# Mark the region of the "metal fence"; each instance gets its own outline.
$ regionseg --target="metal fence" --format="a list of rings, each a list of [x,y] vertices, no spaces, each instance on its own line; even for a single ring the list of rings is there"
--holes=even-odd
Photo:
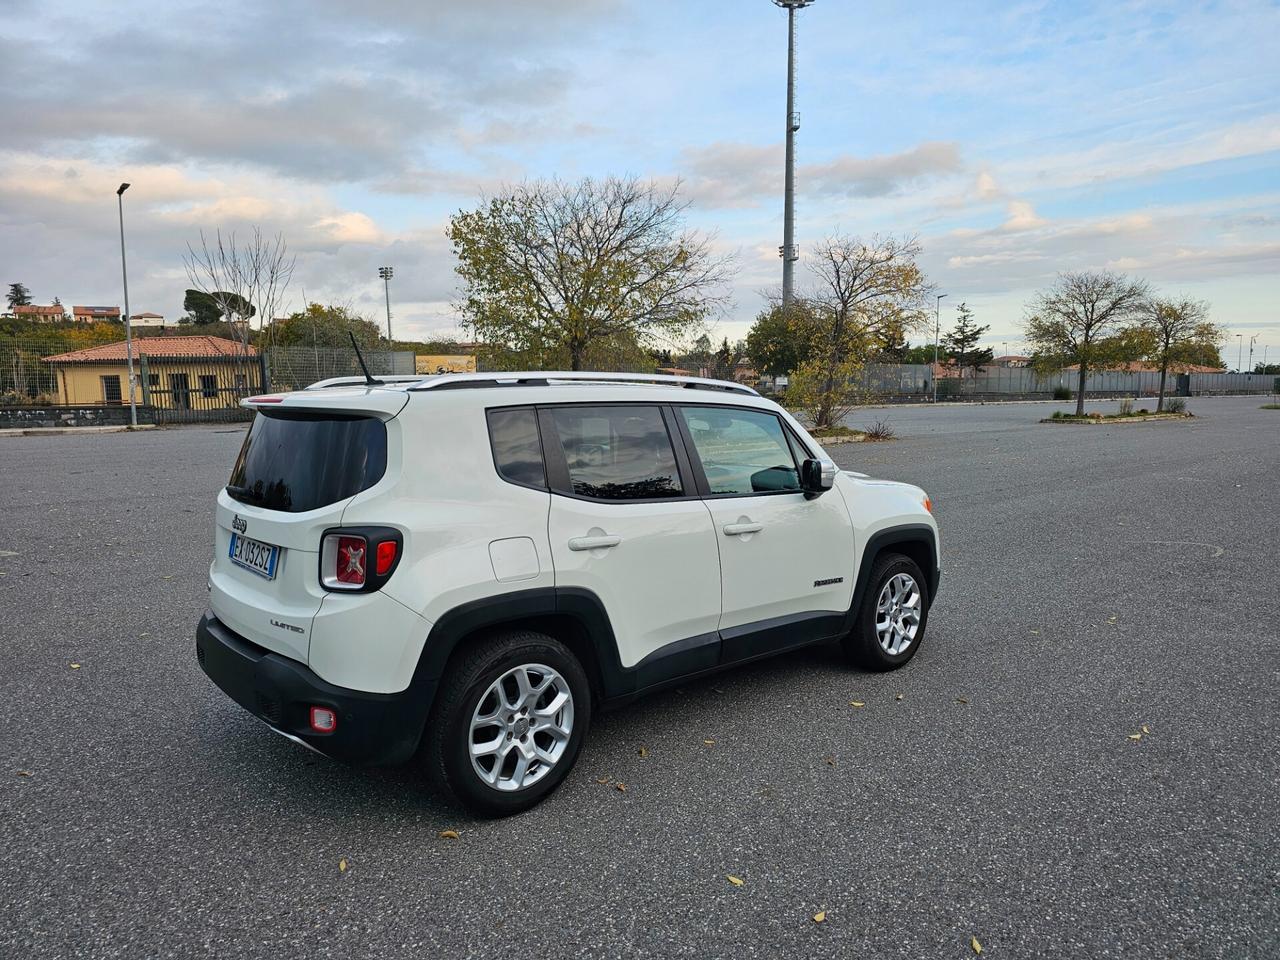
[[[272,346],[264,349],[270,390],[300,389],[314,382],[334,377],[360,375],[361,371],[354,351],[350,348],[326,348],[299,346]],[[381,351],[361,350],[371,375],[411,375],[415,373],[415,354],[411,351]]]
[[[1061,390],[1077,391],[1078,375],[1074,370],[1040,374],[1029,368],[987,367],[976,377],[968,370],[965,377],[938,377],[937,390],[939,399],[968,399],[1008,397],[1047,398]],[[1189,396],[1235,394],[1270,394],[1280,392],[1280,376],[1247,373],[1181,374],[1170,372],[1166,380],[1166,395]],[[933,384],[931,366],[924,364],[869,364],[862,373],[862,386],[868,395],[905,399],[932,396]],[[1086,393],[1091,396],[1156,396],[1159,391],[1159,372],[1098,371],[1087,376]]]

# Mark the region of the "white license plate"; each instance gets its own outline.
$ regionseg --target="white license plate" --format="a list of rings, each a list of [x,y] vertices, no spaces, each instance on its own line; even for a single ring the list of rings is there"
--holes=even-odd
[[[229,558],[235,563],[269,580],[275,578],[279,555],[279,547],[248,538],[236,533],[232,533],[229,552]]]

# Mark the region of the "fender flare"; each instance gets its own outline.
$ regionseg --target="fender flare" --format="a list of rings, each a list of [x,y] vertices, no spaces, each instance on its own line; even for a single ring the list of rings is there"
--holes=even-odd
[[[922,571],[927,579],[928,594],[930,606],[936,596],[940,575],[937,537],[932,527],[922,522],[892,526],[878,531],[869,536],[862,551],[850,607],[846,620],[845,631],[851,631],[862,604],[872,568],[878,555],[887,549],[904,543],[921,544],[926,548],[930,561]]]

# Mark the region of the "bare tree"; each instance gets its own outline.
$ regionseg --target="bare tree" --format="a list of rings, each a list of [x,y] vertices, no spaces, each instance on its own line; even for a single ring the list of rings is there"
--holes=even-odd
[[[643,347],[690,332],[727,299],[723,289],[732,272],[729,258],[715,255],[710,239],[685,229],[683,221],[688,204],[678,198],[679,183],[667,189],[631,178],[565,182],[557,180],[526,183],[487,200],[479,209],[454,214],[446,230],[458,260],[456,271],[465,284],[459,307],[466,327],[489,343],[500,344],[509,357],[539,364],[567,363],[572,370],[580,369],[592,344],[611,338],[632,339]]]
[[[816,247],[810,270],[816,282],[814,290],[805,298],[804,309],[793,309],[788,323],[807,346],[807,359],[800,367],[790,391],[807,410],[816,429],[833,426],[858,400],[853,382],[878,343],[920,324],[930,287],[916,260],[922,250],[916,238],[872,237],[868,240],[838,235],[827,238]]]
[[[1215,349],[1225,338],[1225,331],[1208,320],[1209,304],[1187,298],[1175,299],[1156,298],[1150,301],[1144,326],[1150,339],[1149,357],[1159,366],[1160,372],[1157,412],[1162,412],[1165,395],[1167,373],[1171,363],[1188,360],[1192,355],[1203,352],[1206,347]]]
[[[1060,274],[1052,288],[1035,294],[1024,322],[1027,340],[1033,345],[1039,367],[1060,369],[1071,364],[1078,364],[1077,416],[1083,416],[1087,377],[1091,368],[1104,368],[1135,357],[1138,342],[1129,334],[1148,309],[1148,288],[1147,283],[1107,271],[1094,272],[1084,271]]]
[[[257,315],[261,333],[282,308],[296,260],[281,233],[268,240],[255,225],[248,241],[240,242],[234,232],[223,235],[219,228],[211,243],[202,229],[198,249],[189,244],[184,263],[191,286],[214,300],[224,319],[237,329],[246,354],[252,317]]]

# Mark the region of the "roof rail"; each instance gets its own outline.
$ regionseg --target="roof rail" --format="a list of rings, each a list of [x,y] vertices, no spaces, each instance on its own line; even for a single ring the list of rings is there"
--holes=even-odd
[[[756,396],[760,395],[753,388],[734,382],[704,378],[667,375],[602,372],[527,371],[517,372],[500,372],[444,374],[418,378],[419,382],[409,390],[488,388],[503,387],[546,386],[572,383],[593,384],[634,384],[681,387],[687,389],[719,391]]]
[[[328,378],[311,384],[303,389],[314,390],[356,385],[366,385],[367,381],[363,375]],[[423,374],[413,375],[396,375],[374,376],[379,384],[418,383],[423,379]]]

